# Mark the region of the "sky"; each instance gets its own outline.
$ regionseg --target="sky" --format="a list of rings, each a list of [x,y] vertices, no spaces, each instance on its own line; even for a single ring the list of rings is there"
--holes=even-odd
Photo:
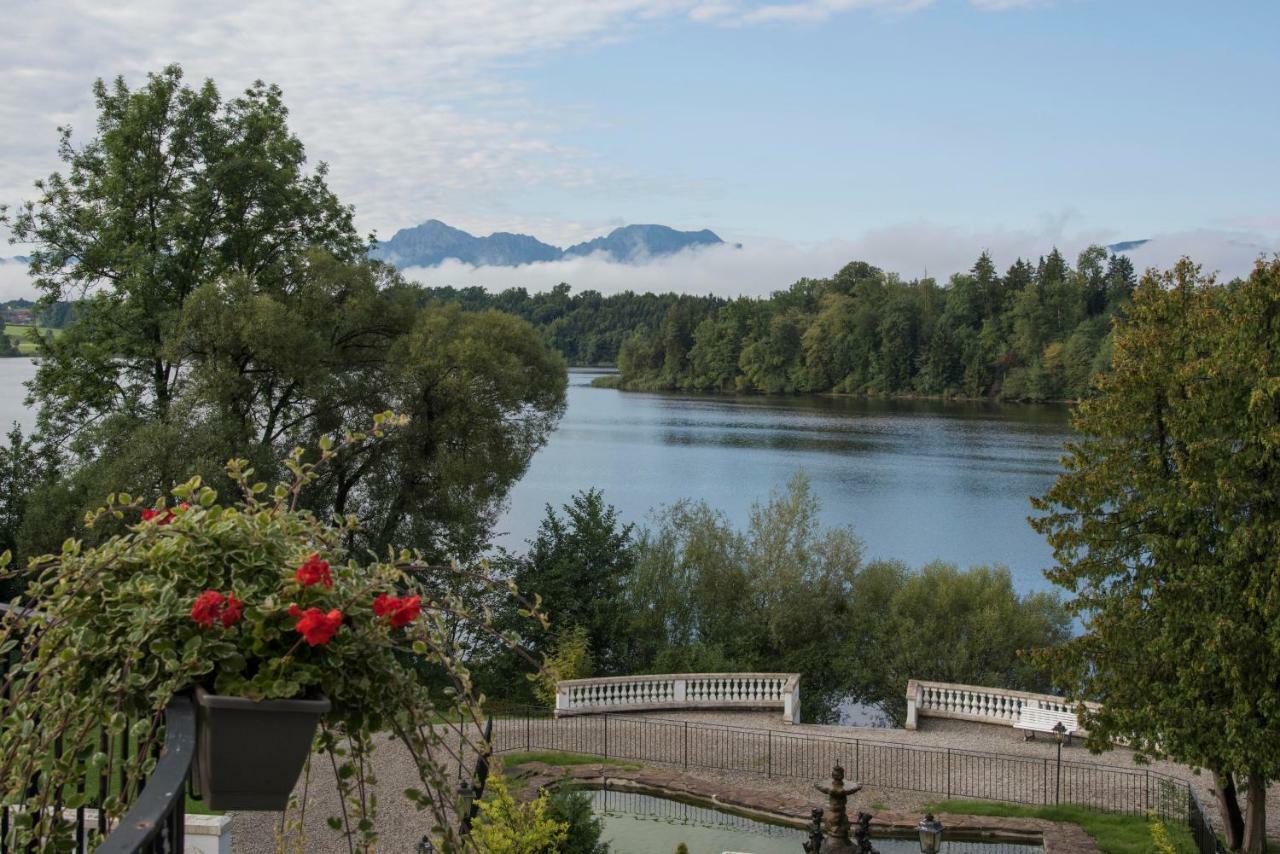
[[[803,276],[828,275],[856,256],[912,277],[963,271],[984,248],[1001,264],[1059,246],[1072,253],[1090,242],[1153,238],[1134,261],[1163,266],[1185,253],[1228,276],[1244,272],[1258,253],[1280,250],[1280,116],[1273,87],[1280,78],[1280,3],[1089,0],[371,0],[176,1],[6,0],[0,48],[0,200],[11,205],[33,196],[32,181],[56,169],[56,126],[69,124],[81,142],[93,131],[91,81],[122,74],[134,86],[169,62],[181,62],[192,84],[211,76],[228,97],[258,78],[279,84],[311,160],[329,163],[333,189],[356,208],[359,228],[384,235],[434,217],[478,234],[517,230],[563,246],[635,221],[714,231],[744,247],[695,252],[640,269],[591,259],[503,271],[450,265],[413,274],[436,283],[548,286],[560,280],[608,291],[631,287],[761,294]],[[19,264],[0,265],[0,297],[28,287]]]

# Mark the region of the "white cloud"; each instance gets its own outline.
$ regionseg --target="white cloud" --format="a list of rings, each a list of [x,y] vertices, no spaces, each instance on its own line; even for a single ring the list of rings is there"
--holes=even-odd
[[[282,85],[293,123],[313,159],[329,161],[332,183],[342,198],[356,205],[360,227],[385,233],[433,215],[456,219],[486,214],[495,220],[509,192],[543,187],[622,196],[629,192],[685,198],[699,187],[685,176],[644,174],[558,141],[566,117],[530,100],[513,70],[559,50],[624,38],[635,23],[665,16],[730,25],[820,19],[857,10],[908,11],[930,5],[932,0],[560,0],[549,4],[518,0],[435,0],[427,5],[394,0],[271,0],[223,0],[195,5],[174,0],[131,0],[127,3],[80,0],[28,0],[6,18],[0,40],[0,201],[13,203],[32,195],[31,182],[55,169],[55,126],[70,123],[82,141],[93,126],[92,79],[123,74],[132,86],[169,62],[182,62],[192,83],[211,76],[229,97],[259,78]]]
[[[493,291],[522,286],[534,292],[568,281],[576,291],[592,289],[608,294],[624,291],[675,291],[731,297],[741,295],[761,296],[786,287],[801,277],[828,277],[851,260],[863,260],[909,279],[930,275],[943,282],[953,273],[968,270],[981,252],[987,249],[1001,270],[1020,257],[1035,260],[1056,245],[1073,262],[1079,251],[1091,243],[1114,241],[1114,235],[1092,234],[1064,235],[1020,230],[972,231],[919,221],[873,230],[855,240],[802,244],[758,238],[744,238],[741,250],[728,245],[689,250],[642,265],[619,264],[597,256],[515,267],[475,267],[457,262],[404,271],[409,278],[431,285],[481,285]],[[1156,236],[1130,255],[1140,272],[1148,266],[1167,267],[1186,254],[1202,264],[1206,272],[1217,271],[1226,278],[1247,273],[1260,252],[1280,252],[1280,242],[1241,232],[1200,231]]]

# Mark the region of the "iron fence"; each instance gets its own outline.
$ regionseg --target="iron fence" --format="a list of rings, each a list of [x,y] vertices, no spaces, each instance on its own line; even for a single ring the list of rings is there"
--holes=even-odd
[[[162,712],[146,720],[145,727],[126,726],[119,734],[100,729],[93,746],[107,760],[79,779],[55,789],[50,802],[43,807],[53,817],[57,834],[68,838],[57,842],[59,849],[85,854],[91,850],[111,854],[132,854],[136,852],[182,852],[186,794],[190,785],[196,735],[195,711],[190,697],[174,697]],[[52,839],[17,844],[20,827],[30,824],[30,803],[0,803],[0,854],[53,846]],[[0,657],[0,690],[16,692],[21,686],[22,649],[19,644]],[[126,768],[144,758],[155,762],[150,774],[142,781],[130,780]],[[118,821],[109,821],[107,800],[122,800],[131,806]],[[0,617],[18,609],[23,616],[40,614],[0,603]],[[65,748],[61,736],[53,742],[53,756],[60,758]],[[23,802],[37,795],[34,779]]]
[[[1202,854],[1221,852],[1214,828],[1187,781],[1149,769],[915,745],[887,741],[737,727],[728,725],[614,714],[553,717],[542,710],[508,708],[494,731],[494,752],[567,752],[681,768],[752,773],[771,778],[822,780],[837,762],[845,767],[849,777],[869,787],[918,792],[953,799],[989,800],[1031,805],[1069,804],[1136,816],[1150,815],[1189,828]]]

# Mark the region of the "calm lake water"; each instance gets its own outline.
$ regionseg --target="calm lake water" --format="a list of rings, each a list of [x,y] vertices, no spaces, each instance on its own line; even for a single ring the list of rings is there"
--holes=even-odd
[[[1052,563],[1049,547],[1028,525],[1029,496],[1044,493],[1060,470],[1059,458],[1069,433],[1067,407],[872,400],[824,397],[758,397],[650,394],[591,388],[592,372],[571,371],[566,415],[512,494],[510,507],[500,526],[504,546],[518,548],[535,533],[546,504],[563,505],[575,491],[597,486],[628,521],[644,522],[652,508],[687,497],[706,500],[737,524],[745,524],[751,506],[803,470],[809,477],[822,504],[823,521],[829,525],[851,525],[866,544],[868,556],[900,559],[915,567],[939,558],[965,565],[1007,564],[1020,591],[1048,589],[1041,571]]]
[[[501,544],[519,550],[535,533],[546,504],[562,505],[577,491],[597,486],[628,521],[645,522],[651,509],[684,498],[704,499],[738,524],[746,523],[750,507],[799,471],[807,473],[823,506],[823,521],[829,525],[851,525],[866,544],[868,556],[900,559],[915,567],[939,558],[964,564],[1003,564],[1010,567],[1020,591],[1047,589],[1041,571],[1052,562],[1047,544],[1027,525],[1028,497],[1048,489],[1058,471],[1061,446],[1068,436],[1066,407],[800,397],[778,398],[627,393],[590,387],[593,372],[571,371],[566,415],[511,496],[510,506],[499,527]],[[0,429],[16,420],[30,430],[36,415],[25,407],[23,382],[35,375],[30,359],[0,359]]]

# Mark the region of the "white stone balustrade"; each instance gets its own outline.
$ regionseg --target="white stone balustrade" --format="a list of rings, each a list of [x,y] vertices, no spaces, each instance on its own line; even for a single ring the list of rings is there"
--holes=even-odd
[[[557,682],[556,716],[636,711],[694,709],[781,709],[784,722],[799,723],[800,716],[799,674],[771,673],[730,673],[726,674],[671,674],[592,678]]]
[[[975,721],[1012,726],[1017,720],[1024,704],[1034,704],[1040,708],[1062,712],[1075,712],[1077,705],[1062,697],[1006,689],[916,680],[909,680],[906,693],[907,707],[906,730],[916,730],[920,716]],[[1086,708],[1094,709],[1099,708],[1097,703],[1085,703]]]

